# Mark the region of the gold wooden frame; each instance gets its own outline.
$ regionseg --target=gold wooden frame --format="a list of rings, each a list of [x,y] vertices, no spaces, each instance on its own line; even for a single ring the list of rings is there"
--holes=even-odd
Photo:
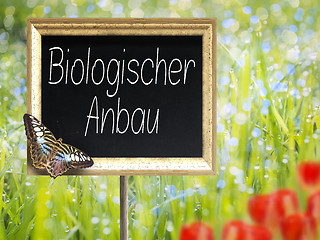
[[[27,19],[27,112],[41,120],[41,36],[48,35],[66,35],[70,36],[81,35],[112,35],[116,36],[125,35],[141,35],[187,36],[195,35],[202,36],[203,66],[203,98],[202,102],[203,112],[202,120],[203,130],[203,158],[93,158],[95,163],[91,168],[80,170],[71,170],[66,173],[70,175],[207,175],[216,174],[216,114],[217,110],[216,81],[216,19],[212,18],[198,19],[132,19],[80,18],[76,19],[62,18],[51,19],[37,18]],[[46,171],[35,169],[31,166],[31,159],[28,153],[28,175],[40,175],[47,174]]]

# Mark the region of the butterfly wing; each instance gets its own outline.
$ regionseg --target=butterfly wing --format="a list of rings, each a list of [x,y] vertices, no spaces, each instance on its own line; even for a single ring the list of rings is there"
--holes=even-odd
[[[70,145],[61,143],[61,138],[57,141],[51,131],[41,123],[38,119],[31,115],[25,114],[23,118],[24,120],[25,127],[27,138],[30,143],[30,150],[33,166],[40,169],[46,168],[51,177],[55,178],[61,175],[73,167],[74,169],[90,167],[93,165],[93,160],[87,154],[80,150]]]
[[[72,168],[76,169],[83,168],[91,167],[94,163],[90,156],[88,155],[84,152],[70,145],[66,144],[62,144],[59,142],[57,142],[57,152],[54,157],[53,157],[47,161],[46,168],[51,177],[56,178],[56,177],[61,175],[67,171]]]
[[[31,115],[25,114],[23,118],[26,132],[27,138],[30,143],[30,150],[33,167],[41,169],[45,168],[46,162],[48,157],[54,148],[56,143],[56,139],[50,130],[41,123],[38,119]]]

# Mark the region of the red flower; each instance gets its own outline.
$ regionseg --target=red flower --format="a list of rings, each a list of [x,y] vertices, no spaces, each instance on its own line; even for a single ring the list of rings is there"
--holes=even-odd
[[[298,165],[298,181],[302,189],[309,192],[312,192],[320,189],[320,162],[303,162]]]
[[[273,193],[274,199],[275,197],[275,203],[276,207],[275,209],[277,213],[277,214],[280,219],[297,212],[299,208],[298,199],[295,191],[286,189],[281,189],[283,190],[278,190]]]
[[[281,189],[283,190],[278,190],[271,194],[253,196],[249,201],[248,206],[248,210],[251,217],[256,223],[266,226],[273,230],[278,230],[281,219],[298,211],[298,200],[297,196],[295,192],[291,190]]]
[[[227,223],[226,223],[223,229],[222,236],[222,240],[240,240],[245,239],[246,235],[246,230],[248,225],[245,222],[241,221],[231,221]]]
[[[252,226],[242,221],[231,221],[227,223],[226,223],[223,230],[222,235],[222,240],[270,240],[272,239],[272,235],[270,231],[266,228],[262,226]]]
[[[302,213],[297,213],[287,217],[282,221],[281,225],[281,229],[282,235],[284,240],[316,240],[317,238],[317,232],[316,225],[315,221],[311,215]]]
[[[272,240],[272,235],[270,231],[265,227],[261,226],[250,226],[248,231],[248,235],[251,237],[247,239],[256,240]]]
[[[184,225],[181,230],[180,235],[180,240],[212,240],[214,239],[213,235],[213,231],[211,227],[203,223],[199,222],[195,222],[189,225]]]
[[[318,191],[308,197],[307,212],[309,214],[315,219],[320,229],[320,191]]]
[[[269,219],[274,217],[271,216],[273,212],[271,208],[272,206],[272,195],[267,194],[265,195],[259,195],[251,197],[248,203],[248,210],[251,217],[256,223],[263,225],[267,223]]]

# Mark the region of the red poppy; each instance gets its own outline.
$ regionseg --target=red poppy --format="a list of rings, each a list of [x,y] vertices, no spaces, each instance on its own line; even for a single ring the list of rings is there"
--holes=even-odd
[[[312,192],[320,189],[320,162],[303,162],[298,165],[298,181],[302,189],[309,192]]]
[[[223,230],[222,235],[222,240],[270,240],[272,239],[272,235],[270,231],[266,228],[262,226],[252,226],[248,224],[243,221],[231,221],[227,223],[226,223]]]
[[[320,229],[320,191],[318,191],[308,197],[307,212],[308,213],[315,219]]]
[[[199,222],[195,222],[189,225],[184,225],[181,230],[180,235],[180,240],[212,240],[214,239],[213,235],[213,231],[211,227],[203,223]]]
[[[294,214],[289,216],[283,219],[281,223],[281,229],[282,235],[284,240],[316,240],[317,238],[317,234],[316,223],[312,216],[308,214],[302,213],[296,213]]]
[[[261,225],[267,226],[269,228],[273,230],[277,230],[279,228],[279,224],[281,219],[298,211],[298,199],[296,194],[293,190],[281,189],[269,194],[253,196],[249,201],[248,206],[248,210],[251,217],[255,222]]]

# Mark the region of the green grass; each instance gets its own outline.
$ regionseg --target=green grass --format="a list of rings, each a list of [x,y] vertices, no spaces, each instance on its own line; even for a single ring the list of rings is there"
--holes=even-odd
[[[320,7],[310,0],[300,1],[299,7],[305,11],[300,22],[298,8],[287,1],[195,1],[182,5],[183,0],[171,5],[169,1],[151,1],[139,3],[134,1],[99,1],[86,2],[81,0],[70,1],[0,1],[0,181],[0,215],[0,239],[119,239],[119,177],[60,177],[55,180],[45,177],[26,176],[26,139],[21,118],[26,111],[25,83],[22,79],[26,79],[26,17],[67,17],[73,15],[80,17],[126,17],[135,16],[132,8],[139,8],[147,17],[168,17],[172,16],[189,17],[199,16],[205,12],[205,17],[218,17],[218,122],[223,131],[219,131],[217,136],[218,164],[218,176],[177,176],[129,177],[129,235],[131,239],[177,239],[182,224],[199,220],[209,223],[214,229],[216,238],[219,239],[223,224],[229,219],[243,219],[250,222],[246,207],[248,199],[252,194],[270,192],[279,188],[292,188],[298,192],[302,211],[305,206],[305,194],[297,187],[296,174],[296,164],[306,159],[320,161],[320,92],[319,37]],[[283,91],[276,91],[272,88],[276,83],[287,84]],[[233,18],[234,24],[228,28],[223,27],[223,20]],[[254,15],[260,15],[259,24],[253,24],[249,18]],[[296,26],[297,30],[294,34],[288,33],[290,24]],[[250,6],[252,12],[246,15],[243,11],[243,6]],[[225,76],[231,83],[224,84],[219,80]],[[279,4],[281,10],[277,12],[272,4]],[[45,6],[50,6],[49,14],[44,12]],[[294,74],[286,70],[294,66]],[[250,102],[250,109],[242,108]],[[266,11],[260,9],[267,10],[268,16],[259,13]],[[266,42],[270,47],[269,51],[265,50]],[[89,11],[88,5],[95,6]],[[279,78],[279,71],[284,76]],[[114,11],[117,7],[118,15]]]

